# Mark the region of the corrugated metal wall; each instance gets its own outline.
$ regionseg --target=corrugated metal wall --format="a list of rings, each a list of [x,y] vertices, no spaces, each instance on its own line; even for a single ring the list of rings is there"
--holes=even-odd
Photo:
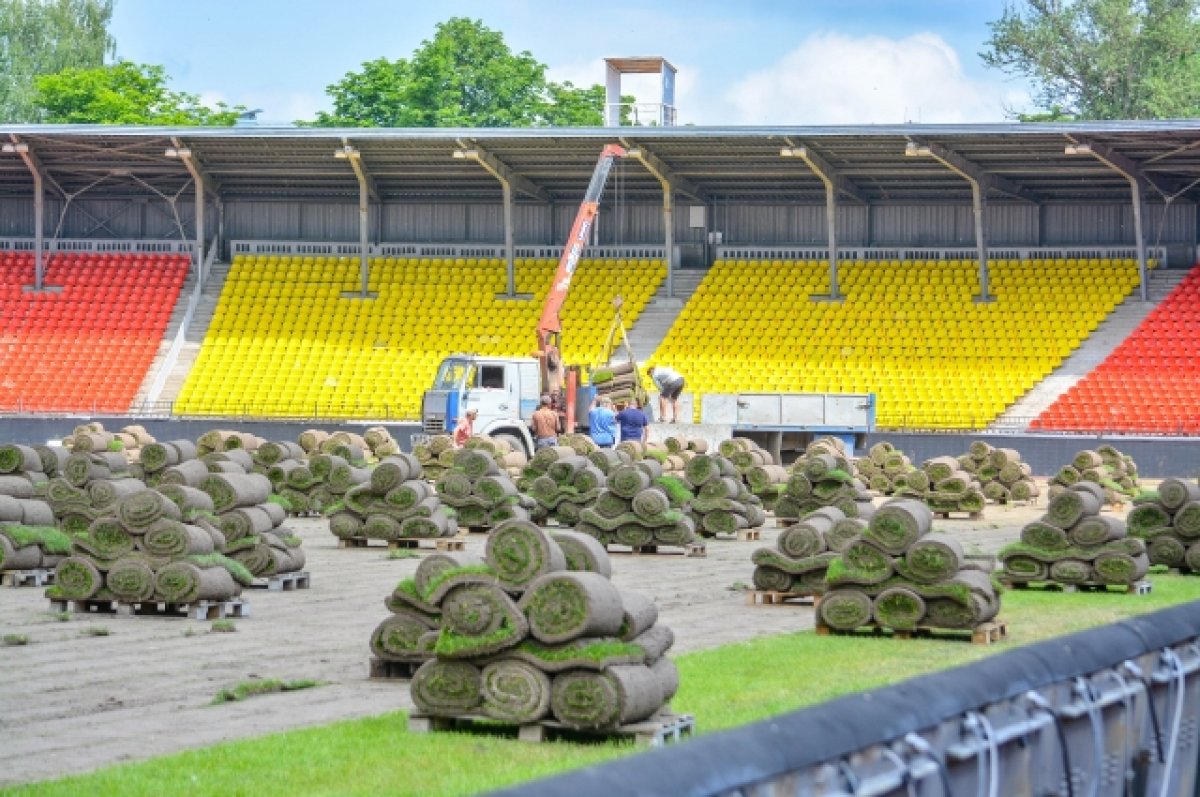
[[[1132,209],[1124,204],[1059,204],[1045,205],[991,204],[987,210],[989,244],[996,246],[1017,245],[1132,244],[1133,238]],[[846,246],[974,246],[973,210],[967,205],[906,205],[865,207],[848,203],[839,206],[839,242]],[[721,231],[725,244],[824,244],[826,235],[823,205],[734,205],[719,203],[706,208],[707,227],[691,228],[688,204],[675,206],[675,242],[695,248],[703,246],[708,230]],[[355,241],[358,237],[358,206],[352,202],[307,203],[280,201],[242,201],[226,203],[226,240]],[[390,204],[372,207],[372,241],[473,242],[497,243],[503,241],[503,208],[497,203]],[[166,203],[160,200],[80,200],[73,203],[64,220],[61,237],[112,238],[177,238],[180,233]],[[663,240],[663,212],[658,202],[604,207],[597,223],[599,243],[658,244]],[[1193,202],[1146,206],[1145,220],[1147,244],[1171,246],[1182,252],[1193,251],[1198,243],[1199,208]],[[573,204],[517,203],[514,214],[517,244],[558,245],[566,238],[578,208]],[[27,199],[0,198],[0,235],[23,237],[33,235],[32,202]],[[58,226],[62,202],[46,201],[47,235]],[[191,237],[193,213],[190,200],[177,203],[186,236]],[[209,229],[215,229],[215,214],[209,214]]]

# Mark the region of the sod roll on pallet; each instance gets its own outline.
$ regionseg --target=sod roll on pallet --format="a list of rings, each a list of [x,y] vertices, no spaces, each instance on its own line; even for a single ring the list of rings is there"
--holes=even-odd
[[[1064,490],[1080,482],[1086,482],[1098,485],[1104,490],[1104,503],[1115,504],[1125,503],[1140,493],[1140,485],[1136,464],[1132,458],[1108,444],[1093,450],[1084,450],[1077,453],[1070,463],[1061,467],[1050,481],[1049,497],[1053,498]]]
[[[686,547],[694,542],[696,537],[695,521],[688,511],[693,495],[683,481],[671,476],[657,475],[659,471],[649,462],[642,461],[637,463],[617,466],[610,471],[606,487],[591,506],[582,510],[575,530],[593,538],[605,547],[616,544],[638,549],[654,546]]]
[[[721,535],[735,534],[740,530],[758,528],[765,524],[766,515],[760,498],[750,493],[732,461],[720,454],[704,454],[691,459],[685,470],[685,480],[696,496],[686,506],[695,522],[697,533],[704,537],[712,538]]]
[[[332,533],[340,539],[375,539],[390,540],[450,537],[457,535],[459,528],[454,510],[445,505],[433,487],[424,478],[423,467],[415,456],[401,452],[384,458],[370,470],[366,482],[352,487],[325,509]]]
[[[751,559],[755,567],[752,578],[755,588],[763,591],[787,593],[797,595],[820,595],[826,590],[826,573],[829,563],[856,537],[866,529],[866,522],[857,518],[847,518],[837,507],[826,507],[810,513],[797,523],[781,531],[774,547],[762,547],[753,552]]]
[[[1019,450],[1008,448],[995,448],[983,441],[974,441],[965,454],[956,458],[942,457],[926,462],[926,471],[929,464],[936,461],[947,468],[961,470],[969,474],[977,481],[986,500],[1001,504],[1036,501],[1041,490],[1033,478],[1030,466],[1023,461]],[[953,462],[957,462],[958,468],[953,468]]]
[[[530,496],[520,491],[517,485],[500,467],[492,453],[482,448],[463,448],[455,451],[451,468],[444,471],[436,483],[437,493],[442,502],[456,513],[459,526],[475,530],[487,530],[509,519],[528,519],[530,511],[536,507],[536,501]],[[559,449],[542,449],[540,453]],[[575,455],[563,453],[563,457]],[[566,453],[572,450],[563,448]]]
[[[1145,493],[1134,499],[1134,505],[1125,518],[1129,535],[1145,541],[1150,564],[1174,568],[1185,573],[1200,573],[1200,485],[1180,479],[1169,478],[1162,481],[1157,492]]]
[[[845,516],[867,518],[875,511],[865,484],[853,475],[853,466],[842,441],[835,438],[819,438],[808,445],[803,455],[794,463],[774,511],[777,519],[785,522],[797,520],[816,510],[829,506],[837,507]]]
[[[109,512],[94,519],[85,533],[73,537],[71,554],[56,566],[56,583],[46,591],[49,597],[68,600],[111,600],[126,603],[157,601],[173,604],[190,604],[200,600],[223,601],[237,596],[254,578],[245,567],[222,553],[226,547],[225,535],[202,518],[187,516],[173,500],[151,488],[123,496]]]
[[[71,539],[54,525],[32,525],[11,521],[0,521],[0,571],[17,571],[55,568],[61,560],[71,552]],[[0,503],[5,499],[0,496]]]
[[[1002,578],[1014,583],[1054,583],[1066,585],[1131,586],[1144,577],[1150,564],[1143,539],[1129,535],[1126,522],[1119,518],[1100,515],[1106,492],[1099,485],[1089,482],[1079,482],[1050,498],[1044,517],[1023,527],[1020,541],[1006,546],[998,555],[1003,568]]]
[[[515,520],[499,525],[490,536],[483,561],[450,562],[422,584],[416,578],[399,586],[388,604],[412,606],[437,628],[421,634],[416,626],[408,633],[422,645],[431,645],[433,654],[413,675],[410,692],[420,714],[437,717],[482,717],[522,726],[552,719],[574,729],[601,734],[653,716],[676,694],[679,674],[666,654],[673,643],[673,633],[657,622],[658,608],[644,595],[618,589],[608,578],[606,554],[594,547],[589,555],[568,557],[555,537],[527,521]],[[590,565],[598,569],[573,570],[568,567]]]
[[[843,631],[874,627],[905,631],[919,628],[972,630],[997,616],[1001,600],[988,574],[966,561],[958,541],[946,535],[931,533],[932,513],[928,506],[914,499],[897,497],[881,505],[860,535],[850,538],[826,570],[827,589],[818,608],[818,625]]]
[[[888,441],[881,441],[871,447],[866,456],[858,459],[854,464],[855,472],[858,478],[871,490],[882,495],[889,496],[909,486],[908,478],[919,470],[912,464],[910,458]],[[925,489],[918,482],[917,489]]]

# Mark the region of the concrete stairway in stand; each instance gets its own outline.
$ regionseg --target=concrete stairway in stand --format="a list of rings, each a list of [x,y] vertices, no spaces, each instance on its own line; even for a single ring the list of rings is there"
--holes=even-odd
[[[988,431],[1024,431],[1028,424],[1108,357],[1111,353],[1182,280],[1189,273],[1186,269],[1168,270],[1151,271],[1149,278],[1149,301],[1143,302],[1137,289],[1111,312],[1093,333],[1053,372],[1034,387],[991,424]]]
[[[647,360],[653,354],[667,334],[684,306],[691,297],[706,274],[706,270],[688,269],[675,271],[673,279],[674,297],[668,297],[665,279],[648,305],[644,308],[635,325],[628,332],[631,346],[636,360],[640,362]]]
[[[157,402],[152,406],[146,404],[151,386],[164,363],[185,314],[194,284],[194,277],[189,276],[172,315],[165,337],[161,343],[152,366],[143,382],[132,408],[135,411],[144,410],[148,412],[169,412],[183,385],[197,357],[201,345],[206,335],[227,276],[230,268],[228,264],[213,263],[192,320],[185,334],[185,341]]]

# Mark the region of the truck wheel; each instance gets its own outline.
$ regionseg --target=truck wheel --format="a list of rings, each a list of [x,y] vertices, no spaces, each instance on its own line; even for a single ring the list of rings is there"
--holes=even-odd
[[[501,433],[492,436],[495,440],[500,441],[507,442],[513,451],[523,453],[527,458],[530,454],[525,450],[525,446],[522,440],[517,436],[510,434]]]

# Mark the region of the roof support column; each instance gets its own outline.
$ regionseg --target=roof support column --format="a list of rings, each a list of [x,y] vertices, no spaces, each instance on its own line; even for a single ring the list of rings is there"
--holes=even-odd
[[[838,268],[839,260],[837,241],[837,226],[836,222],[839,192],[845,191],[867,205],[865,198],[830,166],[821,156],[804,146],[794,146],[789,139],[785,139],[790,146],[780,149],[781,157],[795,157],[803,160],[824,185],[826,200],[826,220],[830,289],[829,294],[816,294],[809,297],[812,301],[842,302],[846,298],[840,291]]]
[[[369,262],[370,198],[373,192],[372,182],[363,169],[360,152],[343,139],[343,147],[334,153],[336,158],[349,160],[359,185],[360,269],[360,288],[358,292],[343,292],[343,298],[351,298],[368,299],[377,296],[369,290],[370,263]]]
[[[988,250],[985,221],[986,199],[985,191],[993,179],[965,159],[937,144],[920,144],[910,141],[905,149],[905,156],[924,156],[932,158],[967,181],[971,185],[976,244],[978,255],[980,292],[973,300],[978,303],[988,303],[996,301],[990,291],[988,259]]]
[[[45,286],[45,275],[46,257],[44,237],[45,183],[41,166],[27,143],[21,142],[17,135],[12,135],[10,143],[3,144],[2,152],[19,155],[33,178],[34,186],[35,248],[35,280],[33,286],[25,286],[24,290],[37,292],[48,291],[59,292],[61,287]]]
[[[532,294],[517,294],[515,284],[515,254],[513,210],[514,204],[513,189],[515,185],[520,190],[549,203],[550,199],[546,193],[490,154],[481,150],[475,146],[468,146],[466,141],[458,139],[459,148],[452,152],[452,157],[456,159],[474,161],[498,181],[502,189],[507,287],[505,293],[496,295],[500,299],[523,300],[532,300]]]
[[[1141,301],[1149,301],[1147,258],[1143,228],[1142,173],[1139,167],[1127,158],[1100,145],[1080,142],[1066,145],[1064,152],[1068,155],[1090,155],[1114,171],[1126,178],[1130,186],[1134,225],[1135,244],[1139,271],[1139,293]]]

